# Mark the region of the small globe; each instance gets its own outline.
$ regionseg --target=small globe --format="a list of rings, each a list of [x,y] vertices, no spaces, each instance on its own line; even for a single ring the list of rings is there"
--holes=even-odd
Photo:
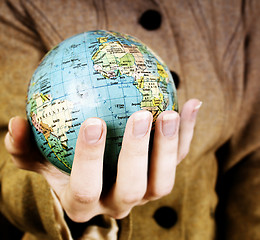
[[[176,91],[172,77],[167,67],[160,58],[145,45],[137,39],[128,35],[110,31],[97,30],[82,33],[65,40],[48,52],[41,62],[31,79],[28,89],[26,112],[36,143],[44,157],[61,170],[69,174],[72,168],[76,142],[79,130],[83,121],[90,117],[100,117],[107,123],[107,135],[104,162],[104,181],[111,181],[116,176],[117,162],[126,123],[131,114],[139,110],[145,109],[151,111],[154,117],[154,122],[161,112],[167,110],[177,110],[177,102]]]

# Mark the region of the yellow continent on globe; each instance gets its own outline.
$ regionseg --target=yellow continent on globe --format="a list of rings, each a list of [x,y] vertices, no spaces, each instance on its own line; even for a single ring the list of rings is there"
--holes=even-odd
[[[51,96],[35,93],[31,99],[31,105],[35,107],[31,110],[31,116],[32,122],[36,129],[43,134],[50,148],[57,158],[67,167],[71,169],[71,165],[67,163],[64,157],[67,153],[67,141],[68,139],[66,133],[71,127],[72,125],[71,109],[73,108],[73,104],[67,100],[55,100],[53,101]]]
[[[117,161],[121,146],[127,119],[135,112],[141,110],[149,110],[153,115],[153,126],[159,114],[166,110],[178,110],[176,91],[172,77],[169,70],[162,60],[145,45],[137,39],[128,35],[109,31],[98,30],[78,34],[62,42],[47,53],[40,63],[33,76],[28,87],[27,104],[27,114],[37,145],[45,158],[62,171],[70,174],[72,167],[79,130],[82,123],[89,117],[100,117],[106,122],[107,128],[106,145],[104,155],[104,179],[103,183],[107,186],[111,185],[115,180],[117,169]]]
[[[131,77],[133,77],[136,83],[137,88],[143,96],[142,100],[140,104],[142,109],[145,109],[151,111],[155,120],[160,113],[164,110],[163,104],[167,105],[167,102],[164,102],[164,95],[160,90],[158,86],[158,82],[163,81],[167,84],[169,81],[169,77],[163,66],[157,61],[157,70],[159,77],[157,75],[150,73],[147,69],[145,64],[143,55],[139,48],[135,45],[131,45],[123,44],[117,41],[113,42],[106,42],[106,40],[98,38],[102,44],[93,56],[92,59],[94,62],[94,66],[95,70],[101,74],[106,78],[111,78],[116,77],[117,73]]]

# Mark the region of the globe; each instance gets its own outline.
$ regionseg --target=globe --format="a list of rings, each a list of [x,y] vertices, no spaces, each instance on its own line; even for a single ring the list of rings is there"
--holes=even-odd
[[[104,158],[104,182],[114,181],[116,174],[117,159],[120,151],[125,126],[128,118],[135,112],[143,109],[152,112],[155,122],[158,115],[164,110],[177,110],[178,106],[175,86],[169,70],[163,61],[155,53],[139,40],[126,34],[110,31],[97,30],[81,33],[65,40],[48,52],[35,71],[30,81],[28,89],[26,112],[37,146],[45,158],[63,172],[70,174],[72,167],[76,142],[80,127],[83,121],[90,117],[100,117],[107,123],[107,134]]]

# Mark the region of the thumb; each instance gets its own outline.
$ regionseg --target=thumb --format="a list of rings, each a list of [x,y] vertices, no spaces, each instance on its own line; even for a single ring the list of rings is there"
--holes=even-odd
[[[14,163],[17,167],[23,169],[37,172],[42,164],[43,158],[38,150],[33,144],[30,140],[30,130],[28,122],[24,118],[20,117],[15,117],[10,119],[8,127],[8,132],[5,137],[5,146],[7,150],[11,155]]]

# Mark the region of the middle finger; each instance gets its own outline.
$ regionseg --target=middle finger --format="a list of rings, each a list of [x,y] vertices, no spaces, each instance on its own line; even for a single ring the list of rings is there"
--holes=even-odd
[[[147,185],[148,161],[148,150],[150,133],[152,122],[152,114],[147,111],[140,111],[133,114],[129,119],[126,126],[121,150],[118,161],[118,170],[116,182],[113,189],[112,194],[112,200],[114,207],[116,211],[123,212],[128,210],[139,202],[143,197],[146,191]]]

